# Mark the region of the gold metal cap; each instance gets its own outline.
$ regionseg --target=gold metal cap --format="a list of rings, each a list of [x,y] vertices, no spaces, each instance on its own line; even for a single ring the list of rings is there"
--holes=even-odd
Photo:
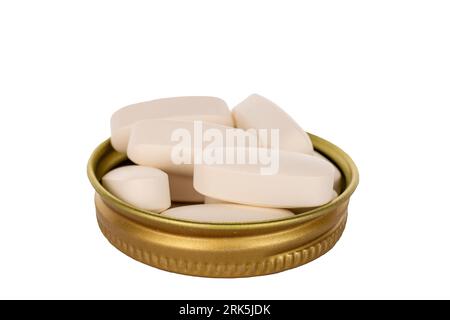
[[[310,134],[315,150],[323,154],[341,170],[344,178],[342,192],[338,197],[326,205],[307,211],[303,209],[294,209],[296,216],[282,220],[253,223],[230,223],[218,224],[183,221],[165,217],[158,214],[138,209],[122,201],[107,191],[100,183],[101,177],[114,168],[128,162],[126,155],[114,151],[108,139],[95,149],[88,163],[88,177],[96,192],[95,201],[98,222],[101,230],[107,239],[118,249],[129,256],[148,265],[169,271],[189,275],[209,277],[245,277],[269,274],[287,270],[307,263],[319,257],[331,249],[340,237],[345,227],[349,200],[358,183],[358,170],[350,157],[335,145],[321,138]]]

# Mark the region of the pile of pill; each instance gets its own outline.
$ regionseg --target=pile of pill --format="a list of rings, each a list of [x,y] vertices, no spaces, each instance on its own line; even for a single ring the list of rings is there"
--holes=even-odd
[[[315,151],[308,135],[292,118],[273,102],[255,93],[230,110],[221,98],[197,96],[166,98],[130,105],[115,112],[111,119],[111,144],[117,152],[125,153],[134,164],[115,168],[102,177],[102,185],[115,196],[135,207],[172,218],[207,223],[226,223],[255,222],[281,219],[293,216],[292,208],[312,208],[326,204],[337,196],[342,179],[340,171],[326,158]]]

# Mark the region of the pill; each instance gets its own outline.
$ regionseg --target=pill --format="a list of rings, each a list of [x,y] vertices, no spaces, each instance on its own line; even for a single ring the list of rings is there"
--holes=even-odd
[[[283,209],[265,208],[248,206],[235,204],[201,204],[195,205],[182,206],[170,209],[161,213],[162,216],[183,220],[207,223],[232,223],[257,222],[282,219],[291,217],[295,215],[291,211]]]
[[[139,103],[128,106],[120,109],[113,114],[111,120],[111,144],[118,152],[126,153],[129,138],[130,126],[135,122],[146,119],[167,118],[183,120],[198,120],[220,124],[227,126],[233,126],[233,121],[231,113],[225,102],[221,99],[213,97],[201,96],[188,96],[182,97],[165,98]]]
[[[314,151],[313,156],[323,159],[328,162],[333,166],[334,170],[334,180],[333,189],[339,194],[342,190],[342,174],[341,172],[334,163],[333,164],[330,160],[320,153],[316,151]]]
[[[279,130],[278,133],[279,142],[277,146],[269,131],[265,139],[260,141],[262,147],[270,147],[288,151],[299,152],[309,154],[313,154],[313,145],[307,133],[285,112],[281,108],[271,101],[259,95],[253,94],[237,105],[232,111],[236,127],[246,129],[257,129],[255,130],[266,129],[270,130],[272,129]]]
[[[257,151],[262,154],[266,153],[270,155],[265,161],[259,161],[254,164],[247,163],[223,164],[211,164],[203,163],[195,165],[194,174],[194,188],[200,193],[208,197],[228,202],[257,206],[279,208],[313,207],[322,205],[333,199],[334,167],[326,161],[313,156],[295,152],[280,151],[276,153],[271,150],[261,148]]]
[[[171,200],[177,202],[204,202],[204,196],[197,192],[193,187],[193,178],[189,176],[169,174],[169,178],[170,194]]]
[[[242,137],[245,146],[251,143],[257,144],[249,138],[257,139],[255,134],[250,134],[243,130],[211,123],[196,121],[187,121],[164,119],[148,119],[136,123],[132,126],[130,136],[127,152],[128,158],[137,164],[154,167],[158,168],[172,174],[193,175],[193,166],[196,155],[201,160],[203,157],[203,150],[213,143],[219,147],[228,145],[228,139],[230,132],[234,134],[233,141],[238,141]],[[200,150],[198,154],[196,150]]]
[[[134,165],[130,165],[114,169],[106,174],[102,179],[102,183],[107,190],[120,199],[138,208],[156,212],[160,212],[165,210],[170,207],[171,203],[169,187],[168,175],[159,169]]]

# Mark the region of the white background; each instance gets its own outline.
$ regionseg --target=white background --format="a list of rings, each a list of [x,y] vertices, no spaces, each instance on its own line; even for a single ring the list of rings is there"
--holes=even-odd
[[[450,4],[445,1],[198,1],[3,1],[0,5],[0,130],[2,148],[0,186],[0,298],[147,298],[151,299],[192,298],[298,299],[321,298],[450,298],[450,235],[449,184],[450,34]],[[210,95],[222,97],[232,106],[256,91],[279,104],[307,130],[334,142],[350,154],[360,169],[361,182],[352,200],[346,233],[332,251],[308,265],[276,275],[249,279],[219,280],[189,277],[167,273],[136,262],[120,253],[103,238],[96,224],[92,189],[86,176],[86,164],[91,151],[109,135],[109,118],[113,111],[127,104],[168,96],[187,95]]]

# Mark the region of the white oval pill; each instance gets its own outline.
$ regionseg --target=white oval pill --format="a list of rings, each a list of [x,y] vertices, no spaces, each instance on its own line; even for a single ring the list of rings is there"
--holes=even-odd
[[[233,126],[233,121],[231,113],[226,103],[221,99],[213,97],[201,96],[187,96],[185,97],[178,97],[166,98],[139,103],[128,106],[120,109],[114,113],[111,119],[111,144],[117,151],[125,153],[127,149],[130,129],[130,126],[136,122],[146,119],[168,118],[182,120],[199,120],[229,126]]]
[[[254,222],[258,222],[282,219],[291,217],[295,215],[291,211],[283,209],[264,208],[258,207],[253,207],[235,204],[202,204],[196,205],[182,206],[170,209],[161,213],[162,216],[191,221],[207,223],[233,223]]]
[[[338,195],[342,190],[342,174],[341,172],[334,163],[333,164],[330,160],[320,153],[316,151],[315,150],[313,156],[317,157],[324,160],[328,162],[333,166],[334,170],[334,182],[333,187],[334,189],[337,193]]]
[[[281,108],[271,101],[257,94],[253,94],[236,106],[232,111],[236,127],[244,129],[274,129],[279,130],[279,150],[283,150],[311,154],[313,153],[313,145],[307,133],[285,112]],[[265,142],[261,141],[261,147],[265,147],[278,148],[269,137]]]
[[[173,174],[169,174],[169,180],[170,192],[171,200],[177,202],[204,202],[204,196],[199,193],[194,189],[193,184],[193,179],[191,176],[177,175]]]
[[[120,199],[138,208],[151,211],[160,212],[165,210],[170,207],[171,203],[168,176],[165,172],[155,168],[131,165],[117,168],[107,173],[102,179],[102,183],[107,190]]]
[[[260,160],[255,164],[246,163],[242,164],[196,164],[194,172],[194,188],[200,193],[206,196],[224,201],[255,206],[278,208],[314,207],[322,205],[333,199],[333,193],[334,169],[331,164],[321,159],[301,153],[281,151],[277,154],[267,149],[257,149],[261,153]],[[264,153],[264,161],[262,161]]]
[[[212,144],[221,147],[227,144],[227,137],[230,132],[235,134],[250,143],[250,136],[254,138],[254,144],[256,144],[256,135],[247,133],[243,130],[211,123],[196,121],[186,121],[163,119],[149,119],[135,123],[132,127],[127,152],[128,158],[137,164],[159,168],[170,174],[193,175],[193,166],[195,157],[199,158],[203,158],[203,151]]]

